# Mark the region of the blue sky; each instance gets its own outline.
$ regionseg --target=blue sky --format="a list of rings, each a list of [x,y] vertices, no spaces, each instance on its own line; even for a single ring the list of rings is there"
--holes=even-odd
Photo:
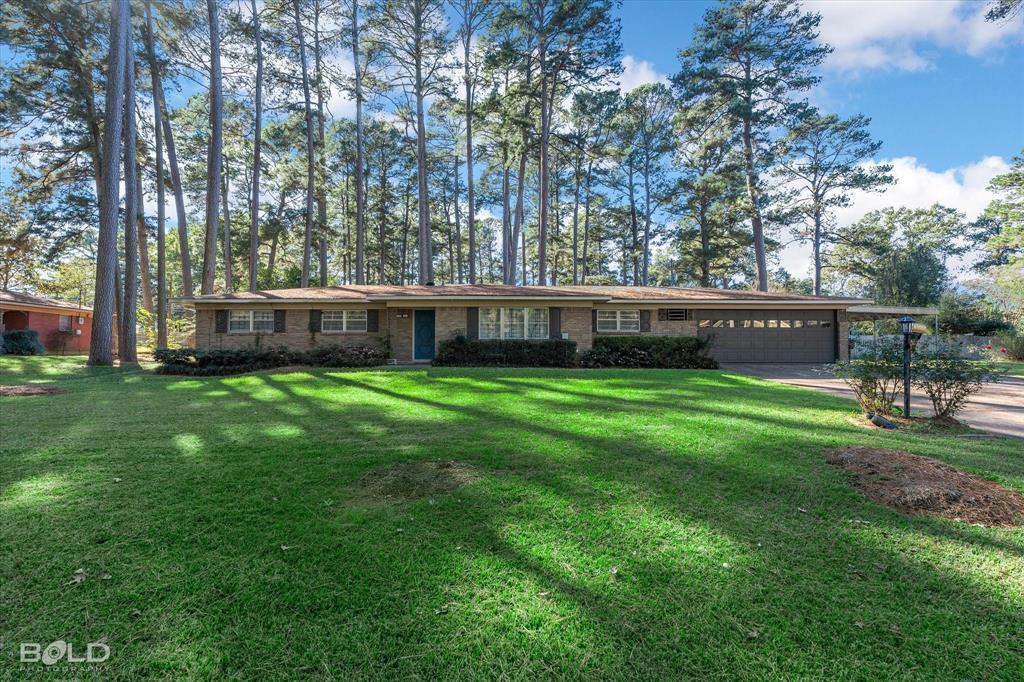
[[[836,49],[819,72],[823,82],[807,95],[820,108],[846,117],[860,112],[872,118],[872,133],[885,144],[878,160],[893,163],[897,184],[882,195],[856,195],[851,206],[838,212],[839,223],[851,223],[868,211],[894,205],[925,207],[939,201],[975,218],[992,197],[985,189],[992,176],[1006,171],[1010,158],[1024,150],[1024,15],[1007,24],[997,25],[983,21],[987,2],[972,0],[828,0],[804,3],[806,8],[822,13],[821,38]],[[699,0],[625,0],[620,13],[624,56],[623,88],[671,76],[678,67],[677,50],[689,41],[705,10],[716,3]],[[809,254],[806,246],[796,245],[785,248],[779,262],[797,276],[809,273]],[[960,275],[968,274],[962,261]]]

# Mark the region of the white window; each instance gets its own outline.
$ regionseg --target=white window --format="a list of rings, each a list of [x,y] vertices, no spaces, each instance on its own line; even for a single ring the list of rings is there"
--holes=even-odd
[[[367,310],[326,310],[321,313],[321,330],[327,333],[336,332],[363,332],[367,331]]]
[[[67,315],[59,315],[59,323],[58,327],[59,331],[67,332],[71,330],[71,316]]]
[[[597,310],[597,332],[640,332],[640,310]]]
[[[479,339],[528,339],[535,340],[549,338],[549,321],[547,308],[479,308]]]
[[[251,332],[262,333],[274,333],[274,310],[255,310],[241,311],[229,310],[228,331],[232,333],[247,333]]]

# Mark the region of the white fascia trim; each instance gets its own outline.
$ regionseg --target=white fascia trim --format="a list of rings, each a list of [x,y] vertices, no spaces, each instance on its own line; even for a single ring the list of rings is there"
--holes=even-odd
[[[843,307],[858,305],[865,301],[858,299],[839,301],[777,300],[766,301],[762,300],[741,300],[735,299],[713,300],[647,299],[642,300],[632,299],[613,299],[606,302],[612,304],[673,304],[681,306],[704,306],[709,307],[732,306],[743,307],[773,305],[798,305],[822,308]]]

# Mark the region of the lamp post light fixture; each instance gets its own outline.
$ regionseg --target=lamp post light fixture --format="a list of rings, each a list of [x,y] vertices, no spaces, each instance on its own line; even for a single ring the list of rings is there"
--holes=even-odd
[[[910,419],[910,388],[911,384],[910,373],[910,337],[912,330],[914,319],[909,316],[902,316],[899,321],[903,338],[903,367],[904,401],[903,406],[904,418]]]

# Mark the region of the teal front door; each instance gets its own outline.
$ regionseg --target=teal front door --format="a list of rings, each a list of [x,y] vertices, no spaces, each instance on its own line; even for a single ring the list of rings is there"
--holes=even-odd
[[[414,360],[432,360],[434,356],[435,336],[435,310],[416,310],[414,314]]]

